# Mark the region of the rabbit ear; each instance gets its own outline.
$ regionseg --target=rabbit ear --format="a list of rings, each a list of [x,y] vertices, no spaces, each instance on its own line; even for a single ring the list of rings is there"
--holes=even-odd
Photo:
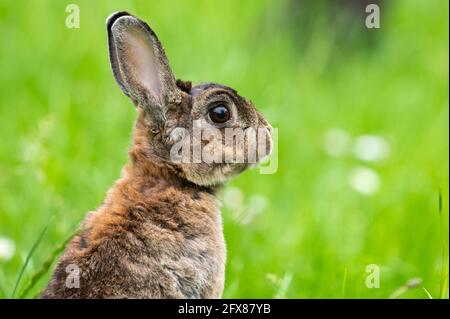
[[[108,41],[111,66],[116,80],[123,91],[128,96],[138,105],[145,108],[150,108],[150,112],[160,111],[168,103],[168,99],[172,97],[177,91],[176,82],[163,49],[156,35],[146,23],[131,15],[125,12],[119,12],[112,15],[107,19]]]

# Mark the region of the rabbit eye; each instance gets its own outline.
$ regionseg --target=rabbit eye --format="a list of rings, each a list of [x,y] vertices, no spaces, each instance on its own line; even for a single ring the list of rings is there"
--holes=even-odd
[[[230,119],[230,112],[227,107],[226,107],[222,104],[218,104],[220,105],[217,105],[209,111],[209,116],[212,121],[216,123],[224,123]]]

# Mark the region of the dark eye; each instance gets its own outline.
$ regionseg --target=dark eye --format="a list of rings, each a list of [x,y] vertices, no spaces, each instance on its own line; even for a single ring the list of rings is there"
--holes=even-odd
[[[217,105],[209,111],[209,116],[212,121],[216,123],[223,123],[229,120],[230,118],[230,113],[227,107],[221,104]]]

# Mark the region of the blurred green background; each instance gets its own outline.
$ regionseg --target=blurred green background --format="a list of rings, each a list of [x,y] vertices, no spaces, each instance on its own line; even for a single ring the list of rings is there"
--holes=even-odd
[[[0,5],[0,216],[0,297],[10,297],[29,253],[45,226],[47,231],[29,260],[14,297],[18,297],[52,252],[76,227],[86,212],[98,207],[126,161],[136,109],[117,87],[110,70],[106,41],[105,18],[114,11],[128,10],[151,24],[161,40],[177,77],[195,82],[212,81],[229,85],[254,102],[278,131],[278,171],[271,175],[260,175],[257,169],[245,173],[227,185],[223,195],[224,228],[228,251],[224,297],[340,298],[448,298],[449,211],[448,206],[449,123],[448,118],[448,1],[403,0],[379,2],[381,10],[381,29],[366,29],[364,22],[366,1],[244,1],[240,0],[222,1],[25,1],[1,0]],[[65,26],[66,7],[71,2],[80,7],[80,29],[70,29]],[[380,288],[367,288],[367,267],[373,263],[380,267]],[[47,283],[49,271],[25,297],[34,297]],[[405,283],[415,277],[422,280],[405,288]]]

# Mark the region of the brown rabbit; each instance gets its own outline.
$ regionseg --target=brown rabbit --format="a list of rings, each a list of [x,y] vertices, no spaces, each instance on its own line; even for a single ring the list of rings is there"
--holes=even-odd
[[[212,83],[191,86],[190,82],[176,81],[159,40],[146,23],[125,12],[112,14],[107,20],[109,54],[114,76],[124,93],[131,98],[137,108],[138,116],[134,131],[133,143],[129,152],[130,162],[123,168],[123,176],[108,193],[104,202],[97,211],[88,213],[77,234],[69,244],[59,261],[42,298],[220,298],[223,290],[226,254],[218,195],[221,186],[231,177],[240,173],[253,164],[248,160],[244,162],[233,161],[217,162],[192,160],[192,154],[188,152],[190,161],[180,161],[173,157],[174,146],[181,141],[186,142],[186,134],[181,134],[182,129],[191,134],[200,123],[202,133],[215,129],[220,132],[220,144],[227,128],[263,130],[264,135],[245,135],[245,139],[223,147],[220,156],[234,150],[236,156],[249,153],[248,148],[258,146],[257,161],[270,153],[270,126],[251,104],[229,87]],[[207,146],[204,140],[188,140],[187,145],[205,150]],[[246,146],[245,150],[235,151],[238,145]],[[210,154],[210,149],[203,154]]]

